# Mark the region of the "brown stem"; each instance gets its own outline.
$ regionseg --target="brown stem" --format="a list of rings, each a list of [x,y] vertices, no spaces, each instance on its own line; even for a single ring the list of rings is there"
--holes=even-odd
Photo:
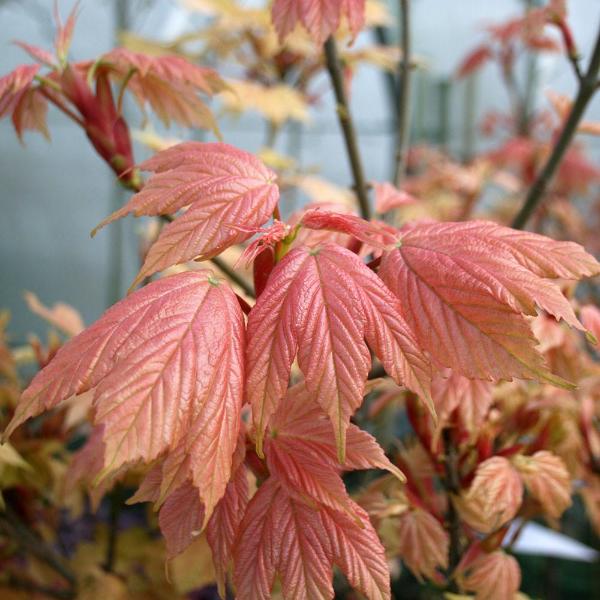
[[[450,591],[457,591],[455,582],[452,581],[452,577],[456,568],[460,561],[462,551],[461,547],[460,524],[460,519],[452,497],[460,492],[460,485],[458,469],[458,459],[457,450],[452,437],[452,431],[446,428],[443,432],[444,452],[445,458],[444,465],[445,475],[443,482],[447,493],[448,507],[446,518],[450,541],[448,570],[450,583],[449,587]]]
[[[0,528],[20,546],[22,550],[30,554],[51,568],[70,584],[73,591],[76,585],[76,579],[74,575],[60,557],[42,540],[25,525],[14,511],[8,506],[6,506],[4,512],[0,513]]]
[[[346,148],[354,179],[354,190],[357,196],[362,218],[371,219],[371,212],[364,173],[359,151],[357,137],[347,100],[339,58],[335,41],[333,37],[329,37],[324,46],[327,69],[329,73],[336,100],[338,118],[344,137]]]
[[[397,187],[401,186],[406,173],[410,130],[410,105],[411,83],[411,42],[410,19],[410,0],[399,0],[402,56],[399,66],[398,80],[399,82],[397,116],[396,166],[394,176],[394,182]]]
[[[516,229],[523,229],[534,211],[544,198],[544,195],[558,168],[577,130],[578,125],[590,100],[598,87],[598,74],[600,70],[600,29],[587,71],[580,81],[577,95],[570,112],[550,156],[530,189],[523,205],[513,221],[512,227]]]

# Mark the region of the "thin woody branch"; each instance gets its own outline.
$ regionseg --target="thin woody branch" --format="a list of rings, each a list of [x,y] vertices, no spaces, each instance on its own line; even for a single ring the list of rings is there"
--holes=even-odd
[[[343,134],[354,180],[354,190],[357,195],[361,216],[367,220],[371,219],[371,210],[367,192],[367,188],[354,125],[350,112],[345,90],[339,58],[334,38],[330,37],[325,43],[324,49],[327,69],[329,73],[336,100],[338,118]]]
[[[410,20],[410,0],[400,0],[399,5],[400,14],[401,42],[402,55],[399,67],[398,79],[399,83],[397,114],[396,163],[394,177],[394,182],[397,187],[401,186],[406,173],[409,143],[410,125],[411,67],[411,43]]]
[[[529,191],[521,209],[512,222],[512,227],[516,229],[523,229],[534,211],[543,200],[547,189],[553,178],[576,132],[585,111],[598,86],[598,75],[600,71],[600,29],[593,52],[586,74],[579,81],[579,87],[577,95],[570,112],[554,146],[551,154]]]

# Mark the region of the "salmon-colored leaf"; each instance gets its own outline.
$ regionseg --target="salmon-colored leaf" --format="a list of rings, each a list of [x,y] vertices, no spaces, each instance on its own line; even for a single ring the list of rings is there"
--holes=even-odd
[[[0,78],[0,119],[12,114],[20,99],[29,89],[39,69],[39,65],[21,65],[8,74]]]
[[[189,546],[200,533],[204,522],[204,508],[201,501],[199,491],[191,482],[187,482],[167,498],[159,513],[159,526],[165,539],[168,560],[181,553]]]
[[[469,75],[481,68],[485,64],[493,57],[492,49],[486,45],[481,45],[472,50],[463,60],[457,70],[456,77],[460,79]]]
[[[187,127],[197,127],[208,128],[218,133],[217,125],[210,110],[200,97],[199,93],[210,96],[225,89],[225,84],[214,70],[197,65],[180,56],[174,55],[151,56],[147,54],[135,52],[124,48],[117,48],[103,55],[99,62],[102,67],[108,69],[112,79],[121,85],[125,84],[143,111],[148,104],[167,127],[173,121]]]
[[[383,549],[364,511],[357,504],[353,510],[360,517],[360,525],[340,512],[329,509],[314,509],[288,495],[276,478],[270,478],[261,487],[250,503],[241,525],[236,544],[234,578],[237,590],[236,597],[242,600],[269,599],[276,576],[280,579],[284,598],[296,600],[319,598],[329,599],[335,597],[331,583],[333,564],[339,566],[352,585],[364,593],[369,599],[380,600],[390,597],[388,568]]]
[[[492,402],[492,392],[493,388],[490,382],[470,379],[446,369],[434,377],[431,391],[433,400],[438,418],[438,427],[442,428],[452,422],[452,417],[455,413],[457,423],[462,429],[470,434],[475,434],[483,422]]]
[[[316,401],[314,395],[307,388],[304,382],[299,382],[288,390],[285,400],[271,420],[265,446],[265,452],[269,472],[277,478],[291,495],[311,505],[323,505],[347,514],[354,519],[353,508],[354,504],[350,499],[340,475],[340,470],[380,468],[389,471],[404,481],[402,472],[390,462],[374,438],[351,423],[346,431],[346,461],[342,466],[338,461],[334,433],[330,419]]]
[[[523,484],[520,476],[509,460],[503,457],[493,457],[480,464],[477,468],[474,479],[466,497],[467,503],[473,503],[479,506],[484,519],[489,526],[490,531],[496,529],[514,517],[521,506],[523,491]]]
[[[375,198],[375,209],[378,214],[383,214],[393,209],[417,203],[418,201],[415,197],[404,191],[399,189],[388,182],[373,182],[373,186]]]
[[[367,375],[371,361],[365,338],[396,380],[428,396],[429,374],[427,364],[399,312],[396,301],[381,282],[354,253],[333,244],[324,244],[315,248],[299,247],[291,251],[273,270],[266,287],[250,313],[248,322],[247,387],[257,433],[257,445],[260,453],[265,428],[285,395],[292,363],[296,355],[307,386],[333,422],[340,462],[345,462],[345,434],[350,417],[362,402]]]
[[[565,465],[561,458],[548,451],[544,450],[536,452],[533,456],[518,456],[514,459],[514,463],[522,478],[528,491],[541,505],[545,513],[554,518],[559,518],[562,514],[571,504],[571,482],[569,474]]]
[[[221,597],[225,598],[225,589],[228,569],[232,561],[234,544],[238,529],[244,516],[249,499],[248,470],[244,465],[239,465],[226,489],[225,493],[217,505],[207,526],[207,539],[212,551],[214,565],[217,576],[217,581]]]
[[[398,248],[384,255],[379,273],[386,284],[400,298],[404,315],[423,348],[429,351],[436,362],[470,378],[499,380],[512,378],[543,379],[555,384],[566,386],[566,382],[548,372],[541,356],[535,348],[536,342],[526,315],[536,315],[535,305],[581,329],[570,304],[550,278],[558,277],[575,279],[600,272],[600,265],[578,245],[570,242],[557,242],[536,234],[511,230],[493,223],[473,221],[464,223],[438,223],[430,222],[411,224],[401,230]]]
[[[361,241],[375,248],[384,248],[394,243],[397,236],[397,230],[394,228],[382,222],[369,222],[355,215],[337,213],[324,210],[317,208],[306,210],[302,217],[301,222],[302,226],[310,229],[319,230],[328,230],[346,234],[352,236]]]
[[[104,426],[105,472],[112,471],[129,462],[140,460],[151,461],[170,448],[169,458],[179,450],[189,462],[188,472],[192,475],[206,509],[207,518],[224,492],[231,473],[231,463],[239,429],[243,384],[244,320],[234,292],[209,271],[184,272],[152,283],[113,306],[94,324],[63,346],[48,366],[38,373],[24,393],[5,435],[9,435],[20,423],[56,405],[73,395],[94,388],[95,422]]]
[[[346,17],[353,36],[357,35],[364,25],[365,15],[365,0],[275,0],[272,9],[272,20],[281,41],[291,33],[297,24],[301,24],[308,32],[317,44],[322,44],[328,37],[336,32],[340,24],[342,16]]]
[[[419,508],[415,508],[401,513],[398,523],[398,533],[397,542],[399,555],[416,577],[420,578],[424,576],[434,580],[439,577],[438,568],[446,569],[448,565],[449,537],[442,525],[431,514]]]
[[[313,393],[306,386],[302,380],[288,389],[285,399],[278,411],[274,414],[269,426],[272,445],[277,444],[294,453],[309,453],[319,457],[319,461],[336,469],[349,470],[371,469],[375,468],[389,471],[403,482],[404,478],[402,473],[386,456],[374,437],[351,423],[346,431],[346,460],[341,466],[338,461],[335,440],[332,435],[332,425],[326,414],[316,401]]]
[[[267,168],[254,156],[223,143],[205,143],[189,142],[167,149],[141,165],[142,169],[156,172],[141,190],[127,204],[105,220],[100,227],[133,212],[136,216],[170,214],[188,205],[188,210],[163,229],[158,239],[151,247],[136,281],[170,266],[197,258],[204,260],[215,256],[228,247],[251,237],[253,228],[258,228],[270,218],[279,196],[274,173]]]
[[[475,559],[470,566],[466,575],[460,579],[463,585],[467,590],[475,592],[477,600],[514,600],[521,584],[521,573],[517,560],[513,557],[500,550],[488,554],[484,554]]]

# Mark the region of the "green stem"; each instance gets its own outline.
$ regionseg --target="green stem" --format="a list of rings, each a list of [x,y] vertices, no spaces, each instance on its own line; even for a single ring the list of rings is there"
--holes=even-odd
[[[598,87],[598,74],[600,70],[600,29],[587,71],[580,81],[578,92],[570,112],[550,156],[530,189],[523,205],[513,221],[512,227],[516,229],[523,229],[534,211],[544,198],[545,193],[555,174],[576,132],[580,121],[590,100]]]
[[[344,137],[346,148],[354,179],[354,190],[357,196],[362,218],[369,220],[371,216],[371,210],[367,193],[367,188],[362,164],[359,151],[357,137],[350,111],[344,85],[343,77],[336,45],[334,38],[330,36],[324,46],[327,69],[329,73],[337,104],[337,115]]]

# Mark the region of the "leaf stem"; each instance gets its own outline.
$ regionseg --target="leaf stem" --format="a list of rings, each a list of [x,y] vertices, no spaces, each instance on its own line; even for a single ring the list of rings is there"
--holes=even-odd
[[[393,181],[397,187],[401,186],[406,173],[410,131],[410,106],[411,84],[411,36],[410,13],[410,0],[399,0],[402,57],[399,64],[398,79],[399,86],[397,98],[398,102],[397,111],[396,163]]]
[[[361,216],[368,220],[372,217],[362,163],[360,156],[356,132],[349,108],[336,43],[333,37],[329,37],[324,45],[326,65],[331,81],[337,104],[336,110],[340,126],[342,130],[354,180],[354,190],[357,195]]]
[[[579,89],[574,103],[552,151],[547,161],[529,191],[522,207],[512,222],[512,227],[516,229],[523,229],[534,211],[544,198],[545,193],[557,170],[575,134],[580,121],[590,100],[598,87],[598,74],[600,70],[600,29],[589,66],[585,74],[579,81]]]

